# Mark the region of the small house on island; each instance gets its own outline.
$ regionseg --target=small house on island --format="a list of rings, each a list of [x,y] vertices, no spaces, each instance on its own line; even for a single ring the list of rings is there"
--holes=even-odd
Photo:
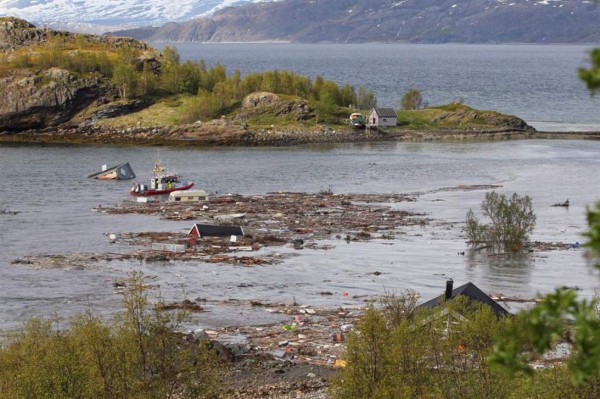
[[[369,114],[367,120],[368,126],[379,127],[389,127],[397,125],[397,114],[393,108],[373,108]]]
[[[244,236],[244,232],[242,226],[223,226],[202,224],[195,223],[192,227],[188,233],[188,235],[201,238],[206,237],[221,237],[240,236]]]

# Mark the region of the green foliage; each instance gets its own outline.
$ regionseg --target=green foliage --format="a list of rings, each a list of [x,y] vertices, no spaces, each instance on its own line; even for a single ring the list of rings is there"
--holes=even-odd
[[[317,123],[321,122],[330,115],[334,113],[336,109],[335,101],[331,93],[328,90],[324,89],[319,94],[319,100],[312,103],[312,105],[317,115]]]
[[[192,123],[201,120],[206,120],[218,117],[225,112],[227,104],[224,99],[214,93],[205,91],[198,94],[190,106],[186,110],[180,121],[182,123]]]
[[[598,300],[579,300],[575,292],[571,290],[558,289],[553,293],[545,296],[539,304],[522,314],[527,321],[523,329],[501,335],[496,341],[494,354],[489,361],[512,374],[522,371],[534,373],[529,364],[530,360],[549,351],[558,342],[568,343],[571,347],[571,355],[568,362],[571,379],[578,385],[578,389],[597,389],[600,361],[600,319],[598,313]],[[587,214],[589,229],[585,235],[589,241],[585,244],[590,250],[590,256],[596,259],[600,256],[600,203],[593,209],[588,209]]]
[[[410,88],[409,91],[404,94],[401,100],[401,108],[407,110],[412,110],[419,109],[423,107],[423,98],[421,93],[419,89],[415,88]]]
[[[494,251],[508,251],[517,252],[522,250],[535,226],[536,217],[532,207],[531,197],[527,196],[522,197],[515,193],[509,198],[494,191],[486,194],[485,198],[481,205],[481,209],[484,215],[490,220],[490,224],[481,224],[471,209],[467,212],[465,231],[469,242],[474,246],[485,244]]]
[[[369,110],[373,108],[377,107],[377,99],[374,92],[361,86],[358,90],[357,97],[357,102],[356,104],[358,109],[367,109]]]
[[[568,343],[571,347],[571,354],[568,361],[568,372],[561,377],[568,380],[561,386],[560,392],[556,392],[553,397],[595,398],[600,397],[600,329],[599,302],[597,298],[591,301],[579,300],[575,292],[571,290],[558,289],[553,293],[545,296],[539,304],[529,310],[521,312],[521,316],[527,321],[524,328],[499,335],[496,341],[493,355],[489,358],[492,365],[514,376],[521,372],[535,374],[528,361],[549,351],[558,342]],[[588,240],[585,244],[589,251],[590,258],[594,259],[594,267],[600,270],[600,202],[594,207],[587,210],[588,231],[584,234]],[[579,76],[593,95],[600,89],[600,48],[596,48],[590,53],[591,67],[579,69]]]
[[[355,88],[347,84],[341,88],[334,82],[319,76],[313,81],[309,78],[287,71],[272,70],[259,73],[252,73],[242,77],[238,70],[228,77],[226,68],[220,64],[208,69],[203,61],[196,63],[190,61],[182,62],[176,47],[167,46],[163,48],[160,68],[156,68],[148,62],[142,62],[145,58],[141,50],[129,45],[106,49],[101,43],[90,44],[85,35],[74,35],[71,41],[60,38],[50,38],[44,47],[32,52],[15,54],[11,59],[11,67],[46,69],[56,67],[83,74],[95,73],[111,82],[117,90],[121,99],[130,99],[142,96],[163,97],[174,95],[189,94],[198,96],[198,106],[187,109],[182,121],[203,119],[219,117],[227,113],[247,95],[259,91],[265,91],[308,99],[319,104],[322,116],[329,112],[335,113],[338,106],[360,104]],[[376,103],[373,92],[361,88],[363,104],[369,106]]]
[[[126,100],[132,97],[135,92],[137,86],[138,80],[138,75],[132,64],[120,64],[115,66],[113,74],[112,81],[117,89],[119,93],[120,99]]]
[[[409,292],[397,298],[386,298],[384,309],[368,308],[353,334],[349,338],[345,357],[347,365],[332,382],[332,398],[339,398],[507,398],[511,388],[508,377],[489,368],[485,360],[492,349],[492,337],[499,330],[512,330],[518,328],[515,320],[508,318],[498,319],[488,307],[471,304],[461,297],[433,309],[414,309],[414,294]],[[391,302],[395,310],[386,309]]]
[[[163,66],[165,67],[169,67],[177,65],[179,65],[180,61],[180,56],[177,49],[175,47],[169,46],[165,46],[162,53],[163,59]]]
[[[46,69],[56,67],[83,74],[88,73],[100,73],[106,76],[110,76],[113,68],[113,64],[104,52],[79,50],[67,51],[56,49],[41,51],[39,55],[33,56],[22,54],[17,57],[13,60],[14,67],[29,67],[42,68]]]
[[[534,337],[538,334],[547,334],[553,342],[555,334],[551,331],[529,332],[530,315],[521,313],[515,317],[506,317],[499,319],[487,306],[470,303],[460,296],[433,309],[414,309],[414,293],[407,292],[399,297],[387,294],[382,304],[384,308],[369,307],[356,327],[356,331],[348,337],[345,359],[348,365],[332,380],[331,393],[333,399],[354,398],[442,398],[447,399],[462,398],[485,399],[574,398],[598,398],[600,393],[600,374],[594,373],[582,384],[576,384],[572,379],[571,364],[567,367],[558,363],[548,368],[535,371],[528,367],[519,368],[530,372],[505,373],[503,368],[515,366],[511,363],[496,367],[504,361],[512,361],[513,355],[498,359],[498,347],[514,347],[514,342],[505,338],[511,336],[527,336]],[[578,357],[576,361],[590,365],[598,359]],[[562,306],[572,301],[566,296],[556,300],[561,303],[551,306]],[[531,344],[526,353],[530,354],[535,350]],[[491,355],[495,360],[491,363],[487,362]],[[539,315],[544,318],[553,315]],[[497,335],[504,339],[495,339]]]
[[[579,72],[579,78],[585,82],[587,87],[592,95],[595,95],[600,88],[600,48],[592,49],[590,56],[591,66],[588,68],[580,68],[578,72]]]
[[[8,399],[69,398],[93,399],[166,398],[217,398],[220,390],[219,366],[216,359],[203,342],[186,341],[177,331],[186,317],[185,312],[168,313],[160,311],[161,300],[154,308],[150,305],[141,274],[133,274],[129,284],[130,290],[125,298],[126,311],[108,323],[90,312],[72,318],[69,328],[61,328],[59,321],[32,319],[5,342],[0,351],[0,397]]]

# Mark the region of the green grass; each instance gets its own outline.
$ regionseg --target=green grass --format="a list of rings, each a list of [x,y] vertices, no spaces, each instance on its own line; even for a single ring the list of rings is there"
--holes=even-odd
[[[177,96],[169,97],[161,100],[149,107],[138,112],[133,113],[113,118],[99,120],[97,125],[115,128],[125,128],[137,126],[142,127],[171,126],[178,125],[180,120],[187,110],[192,104],[194,100],[194,96],[188,95],[179,95]]]
[[[493,111],[487,111],[475,109],[461,103],[451,103],[445,105],[435,106],[417,110],[401,110],[397,111],[399,124],[402,128],[409,129],[431,130],[436,129],[453,129],[488,128],[497,126],[498,120],[509,116]]]

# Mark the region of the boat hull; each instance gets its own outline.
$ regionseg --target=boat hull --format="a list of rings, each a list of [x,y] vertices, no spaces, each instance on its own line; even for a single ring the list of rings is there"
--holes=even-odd
[[[187,190],[193,187],[195,183],[191,183],[178,187],[169,188],[163,189],[152,189],[146,190],[142,192],[136,192],[133,190],[130,191],[130,194],[134,196],[141,197],[160,195],[167,195],[175,191],[180,191]]]

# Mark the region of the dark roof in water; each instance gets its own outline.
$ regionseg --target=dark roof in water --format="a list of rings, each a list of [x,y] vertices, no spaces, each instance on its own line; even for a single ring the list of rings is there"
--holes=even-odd
[[[221,226],[201,224],[194,224],[190,230],[189,234],[193,233],[194,229],[196,229],[200,237],[205,237],[209,236],[218,237],[225,237],[233,235],[238,236],[244,236],[243,228],[240,226]]]
[[[485,304],[491,307],[492,310],[498,317],[510,314],[507,310],[491,298],[485,293],[471,282],[466,284],[452,290],[451,298],[454,298],[460,295],[466,296],[468,298]],[[445,295],[443,294],[422,304],[418,307],[434,307],[442,304],[445,300]]]
[[[394,109],[392,108],[374,108],[375,111],[379,117],[388,117],[397,118],[397,115]]]

